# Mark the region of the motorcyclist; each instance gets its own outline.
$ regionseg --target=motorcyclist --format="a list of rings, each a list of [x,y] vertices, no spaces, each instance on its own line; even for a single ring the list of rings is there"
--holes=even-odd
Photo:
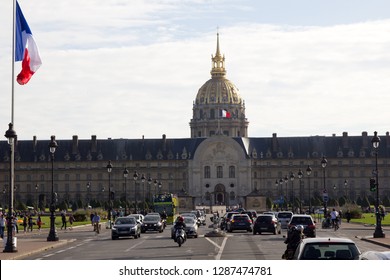
[[[167,215],[165,209],[161,214],[161,219],[163,224],[164,230],[166,226]]]
[[[184,221],[184,218],[181,216],[179,216],[174,226],[175,233],[174,238],[175,243],[176,241],[176,232],[180,229],[185,229],[186,225]]]
[[[291,258],[294,254],[299,244],[303,238],[304,237],[303,233],[303,229],[304,229],[302,225],[296,225],[298,226],[293,226],[290,230],[284,243],[287,244],[287,248],[285,252],[282,257],[283,258]]]

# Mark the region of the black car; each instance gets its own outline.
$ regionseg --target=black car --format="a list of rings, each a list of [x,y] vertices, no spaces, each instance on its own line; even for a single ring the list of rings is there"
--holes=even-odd
[[[223,230],[227,229],[227,224],[230,220],[232,216],[232,215],[237,214],[239,214],[239,212],[226,212],[224,216],[220,218],[220,226],[221,230]]]
[[[147,231],[154,231],[163,232],[163,224],[160,216],[158,215],[151,215],[147,214],[144,218],[143,222],[141,226],[141,232],[144,233]]]
[[[281,223],[274,217],[276,216],[265,214],[260,214],[256,219],[253,226],[253,233],[254,235],[258,233],[260,234],[264,232],[269,232],[275,234],[281,234]]]
[[[245,230],[249,232],[252,232],[252,222],[250,218],[247,214],[234,214],[229,221],[228,223],[227,221],[227,230],[228,232],[232,232],[234,230]]]
[[[136,239],[140,237],[141,229],[140,230],[140,225],[134,217],[118,217],[113,224],[111,232],[112,240],[118,239],[120,237],[127,236],[131,236],[135,238]]]
[[[293,214],[291,218],[289,223],[288,226],[289,229],[294,226],[302,225],[304,227],[303,234],[307,237],[316,237],[316,228],[315,223],[311,215],[301,214]]]

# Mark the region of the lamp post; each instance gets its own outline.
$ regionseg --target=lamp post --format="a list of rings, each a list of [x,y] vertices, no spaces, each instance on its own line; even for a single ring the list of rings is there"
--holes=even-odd
[[[291,192],[292,202],[291,207],[293,213],[294,211],[294,184],[293,186],[294,182],[295,176],[293,172],[290,173],[291,188]]]
[[[326,187],[325,169],[327,165],[327,161],[324,155],[321,161],[321,165],[323,169],[323,198],[324,214],[324,218],[326,218],[327,214],[327,199],[328,199]]]
[[[87,208],[89,208],[90,193],[91,183],[89,182],[88,181],[86,185],[87,191],[87,196],[86,194],[87,198],[86,196],[87,200]]]
[[[58,145],[56,141],[55,140],[55,136],[53,135],[49,144],[49,146],[51,157],[51,164],[52,162],[51,171],[52,175],[51,198],[50,213],[51,211],[50,220],[50,229],[49,234],[47,238],[47,241],[57,241],[60,239],[59,238],[56,231],[55,224],[55,219],[56,199],[56,195],[54,191],[54,154]]]
[[[281,211],[283,208],[284,199],[283,190],[283,179],[279,179],[280,192],[281,196]]]
[[[127,216],[127,179],[129,172],[127,168],[125,166],[124,172],[123,170],[123,175],[125,183],[124,187],[125,199],[125,216]]]
[[[376,131],[374,132],[374,136],[371,141],[371,142],[375,151],[375,169],[376,183],[375,181],[376,187],[376,202],[375,206],[376,216],[376,225],[375,230],[373,236],[375,238],[384,238],[385,236],[382,229],[381,222],[381,216],[379,212],[379,202],[380,204],[379,197],[379,187],[378,156],[378,150],[380,142],[380,137],[378,136]]]
[[[279,193],[279,195],[277,195],[278,199],[278,204],[280,208],[281,204],[281,197],[280,190],[278,190],[279,186],[279,180],[276,179],[275,184],[275,188],[276,186],[277,193]]]
[[[111,161],[109,161],[106,167],[107,169],[109,182],[108,185],[108,193],[109,197],[108,201],[109,205],[108,206],[108,219],[110,230],[112,227],[111,218],[112,206],[112,202],[111,183],[111,174],[113,166],[112,167]]]
[[[143,173],[141,177],[141,181],[143,184],[143,213],[145,216],[145,181],[146,179]]]
[[[148,194],[149,206],[152,201],[151,194],[151,187],[152,179],[150,176],[147,181],[148,185]]]
[[[17,252],[17,248],[12,235],[13,231],[13,201],[14,179],[14,147],[17,136],[13,128],[13,124],[9,122],[9,129],[6,131],[5,136],[7,138],[10,149],[10,176],[9,199],[9,209],[7,218],[7,241],[5,246],[3,252]]]
[[[301,169],[300,168],[298,172],[299,184],[299,202],[300,200],[299,205],[300,213],[302,213],[302,187],[301,180],[303,176],[303,173]]]
[[[138,178],[138,174],[136,170],[133,175],[134,183],[134,188],[135,204],[135,213],[139,213],[137,211],[137,203],[138,205],[137,197],[137,193],[136,182]]]
[[[286,191],[286,196],[285,194],[286,198],[286,203],[285,201],[286,207],[286,212],[288,209],[288,185],[287,187],[288,182],[288,178],[287,174],[284,178],[285,185]]]
[[[38,189],[39,185],[37,183],[35,186],[35,198],[37,210],[39,210],[39,206],[38,193]]]
[[[309,204],[309,214],[311,214],[311,200],[310,185],[310,177],[312,170],[310,166],[309,164],[306,170],[306,173],[308,177],[308,188]]]
[[[348,185],[348,181],[346,178],[344,182],[345,192],[345,197],[347,201],[350,200],[350,194],[348,199],[347,195],[349,193],[347,191]]]

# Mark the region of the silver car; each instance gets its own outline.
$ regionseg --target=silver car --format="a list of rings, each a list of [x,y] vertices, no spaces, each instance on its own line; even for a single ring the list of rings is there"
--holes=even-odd
[[[293,212],[289,211],[280,211],[282,212],[278,212],[277,217],[278,220],[280,221],[281,225],[282,228],[285,229],[287,228],[291,218],[293,214]]]
[[[141,233],[141,229],[139,224],[134,217],[118,217],[115,221],[112,226],[111,233],[112,240],[118,239],[120,237],[127,236],[131,236],[135,239],[139,238]]]

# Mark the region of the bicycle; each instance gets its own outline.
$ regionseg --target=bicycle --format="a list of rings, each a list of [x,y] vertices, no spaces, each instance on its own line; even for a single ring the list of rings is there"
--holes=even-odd
[[[339,222],[337,218],[334,220],[333,221],[333,225],[334,231],[337,231],[339,228]]]
[[[94,231],[97,233],[95,234],[99,234],[101,230],[101,224],[97,222],[95,222],[94,225]]]

